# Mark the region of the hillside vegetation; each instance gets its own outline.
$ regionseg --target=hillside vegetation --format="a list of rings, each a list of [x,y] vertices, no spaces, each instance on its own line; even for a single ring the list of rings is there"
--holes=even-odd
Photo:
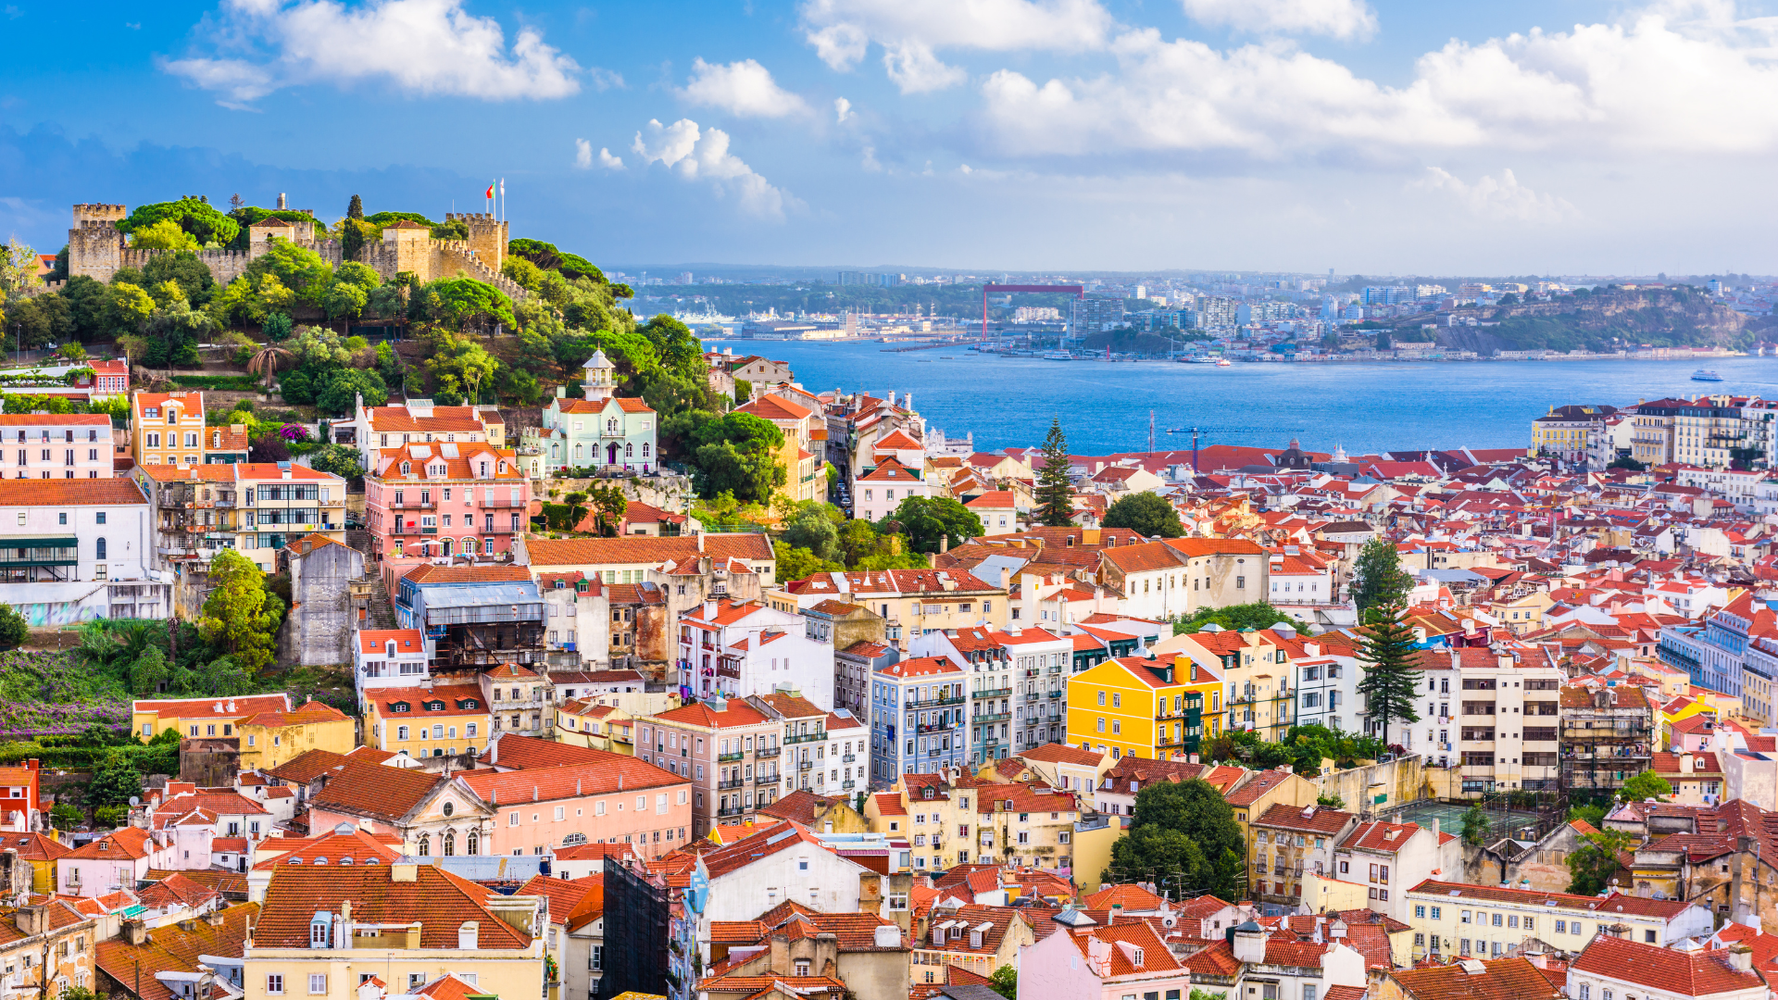
[[[1609,289],[1589,294],[1578,294],[1552,302],[1503,305],[1478,311],[1479,320],[1492,326],[1443,328],[1437,333],[1441,346],[1487,352],[1494,350],[1611,351],[1641,347],[1706,347],[1747,348],[1753,341],[1747,318],[1725,304],[1687,286],[1659,289]]]

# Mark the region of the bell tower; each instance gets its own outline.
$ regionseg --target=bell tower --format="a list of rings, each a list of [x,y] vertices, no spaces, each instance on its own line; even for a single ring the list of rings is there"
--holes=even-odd
[[[587,401],[603,402],[612,398],[615,394],[615,367],[604,354],[602,350],[597,350],[583,367],[584,372],[583,387]]]

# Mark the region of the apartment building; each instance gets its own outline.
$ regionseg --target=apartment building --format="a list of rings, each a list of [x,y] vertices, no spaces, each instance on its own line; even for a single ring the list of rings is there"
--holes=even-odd
[[[333,425],[335,441],[357,446],[366,458],[366,471],[371,470],[376,450],[414,443],[444,443],[485,444],[497,449],[507,448],[506,428],[496,406],[435,406],[429,399],[409,399],[402,403],[379,407],[366,407],[359,401],[350,420]]]
[[[205,463],[206,426],[203,393],[194,391],[177,393],[136,393],[132,399],[133,452],[137,465],[200,465]]]
[[[825,416],[784,395],[769,391],[755,397],[736,410],[769,421],[783,433],[783,441],[778,456],[779,463],[787,470],[787,483],[776,492],[796,502],[821,500],[826,496],[826,478],[821,473],[825,457],[827,432]]]
[[[1172,637],[1156,645],[1157,652],[1180,654],[1220,675],[1224,682],[1228,712],[1227,728],[1250,730],[1271,741],[1280,741],[1291,726],[1297,724],[1299,671],[1294,661],[1321,661],[1324,647],[1320,638],[1300,637],[1290,626],[1281,624],[1265,630],[1241,631],[1214,629]],[[1328,684],[1317,682],[1315,694],[1328,690]],[[1344,685],[1332,688],[1338,693]]]
[[[529,514],[530,480],[521,472],[514,451],[479,442],[446,441],[377,448],[369,457],[371,467],[365,478],[365,517],[375,555],[387,580],[398,579],[407,569],[435,559],[459,556],[488,559],[508,558]]]
[[[1500,957],[1537,940],[1566,951],[1578,951],[1599,934],[1665,947],[1689,937],[1708,938],[1714,929],[1710,908],[1677,900],[1656,900],[1615,893],[1604,897],[1468,884],[1446,880],[1426,880],[1403,893],[1407,908],[1403,918],[1415,931],[1414,958]]]
[[[1621,788],[1625,780],[1648,770],[1655,747],[1654,715],[1657,707],[1641,687],[1628,685],[1589,687],[1568,684],[1559,690],[1560,757],[1565,786],[1571,790],[1612,791]]]
[[[1303,900],[1303,891],[1306,877],[1333,877],[1336,845],[1358,822],[1354,814],[1315,805],[1299,806],[1277,802],[1249,821],[1253,896],[1261,902],[1293,906],[1307,904],[1318,909],[1325,901],[1316,899]]]
[[[113,474],[113,427],[111,418],[105,414],[0,414],[0,478],[29,479],[111,478]]]
[[[479,687],[473,684],[441,685],[418,687],[380,687],[367,692],[368,712],[365,718],[366,743],[386,752],[412,757],[444,756],[462,753],[482,753],[486,748],[492,720],[489,709]]]
[[[718,825],[737,825],[752,820],[759,808],[777,801],[784,779],[784,728],[782,720],[773,718],[747,700],[717,697],[635,720],[634,725],[636,758],[691,781],[691,837],[702,838]]]
[[[1615,407],[1600,405],[1565,405],[1551,408],[1548,413],[1534,420],[1530,453],[1534,456],[1552,458],[1574,467],[1587,468],[1595,449],[1595,440],[1606,432],[1605,421],[1617,413]]]
[[[960,664],[946,656],[904,659],[873,669],[870,684],[871,788],[893,785],[901,774],[961,767],[969,757],[967,734],[967,693],[969,678]]]
[[[480,673],[476,678],[492,717],[490,729],[493,733],[514,732],[530,737],[549,738],[555,730],[553,689],[548,678],[520,664],[502,663]]]
[[[1221,735],[1222,681],[1220,674],[1181,655],[1156,659],[1132,656],[1108,660],[1067,678],[1066,712],[1068,721],[1066,735],[1067,745],[1110,755],[1115,760],[1129,755],[1163,760],[1172,755],[1196,752],[1204,738]]]
[[[1123,598],[1123,613],[1136,617],[1157,620],[1190,616],[1201,608],[1243,604],[1265,599],[1269,592],[1269,554],[1259,545],[1243,539],[1178,538],[1109,547],[1102,551],[1099,583]]]
[[[802,609],[832,598],[866,606],[885,620],[886,641],[906,651],[908,640],[917,635],[981,626],[998,632],[1005,629],[1010,618],[1006,583],[995,587],[967,572],[954,569],[910,569],[894,570],[816,573],[804,580],[790,582],[766,596],[774,604]]]
[[[156,577],[149,506],[141,491],[126,479],[0,480],[0,523],[7,525],[9,545],[0,551],[0,600],[13,606],[33,627],[58,626],[96,618],[167,618],[172,612],[171,588]]]
[[[495,811],[487,853],[495,855],[535,855],[587,843],[626,844],[638,856],[655,859],[687,844],[692,824],[691,779],[626,755],[590,750],[600,761],[508,771],[480,770],[461,772],[457,778]]]
[[[1463,872],[1462,842],[1455,836],[1442,831],[1436,819],[1430,827],[1377,821],[1360,822],[1335,845],[1335,878],[1366,886],[1368,909],[1406,922],[1411,904],[1407,892],[1439,874]]]
[[[545,897],[488,893],[429,864],[352,865],[281,865],[274,871],[244,955],[244,997],[250,1000],[279,1000],[292,993],[328,1000],[359,1000],[366,969],[374,970],[389,992],[417,993],[442,977],[453,976],[490,996],[545,997]]]
[[[155,545],[158,552],[174,564],[194,592],[180,595],[200,605],[208,591],[207,562],[224,548],[235,549],[268,574],[277,572],[277,553],[295,539],[316,532],[334,542],[345,543],[346,481],[341,477],[290,462],[193,465],[139,465],[130,476],[150,497],[155,513]]]
[[[1463,794],[1478,796],[1496,791],[1553,790],[1559,786],[1560,754],[1559,699],[1565,675],[1553,664],[1532,653],[1497,653],[1481,648],[1463,648],[1459,652],[1458,730]],[[1447,702],[1440,700],[1440,717],[1448,717]]]
[[[800,789],[821,796],[851,796],[868,785],[871,753],[867,727],[847,710],[825,711],[788,686],[768,694],[748,697],[750,704],[783,724],[783,796]]]
[[[1001,632],[979,627],[932,632],[909,641],[914,656],[941,655],[966,665],[971,673],[998,674],[1002,679],[981,678],[979,687],[972,689],[970,759],[977,765],[1062,739],[1066,728],[1065,710],[1066,676],[1073,649],[1072,639],[1040,629],[1013,626]],[[991,693],[1011,686],[1008,696]]]
[[[715,598],[680,616],[678,627],[678,681],[682,688],[706,699],[717,696],[732,699],[769,693],[785,685],[792,686],[824,710],[834,707],[834,658],[831,637],[825,641],[812,637],[802,616],[760,603]]]

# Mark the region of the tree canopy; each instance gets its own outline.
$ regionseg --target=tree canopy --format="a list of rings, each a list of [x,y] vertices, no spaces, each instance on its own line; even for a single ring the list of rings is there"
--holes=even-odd
[[[1399,554],[1394,544],[1380,535],[1365,543],[1358,556],[1354,570],[1353,597],[1361,618],[1368,609],[1380,605],[1403,602],[1413,585],[1412,577],[1400,568]]]
[[[1041,453],[1042,465],[1037,471],[1036,508],[1034,515],[1039,524],[1056,527],[1072,525],[1073,515],[1073,490],[1068,474],[1070,464],[1065,437],[1057,416],[1053,421]]]
[[[1282,622],[1296,627],[1299,623],[1282,612],[1268,602],[1261,601],[1247,604],[1202,608],[1188,617],[1173,622],[1173,635],[1180,635],[1200,631],[1207,625],[1214,624],[1228,630],[1239,631],[1250,628],[1265,629]]]
[[[936,553],[943,548],[954,547],[971,538],[980,537],[984,532],[979,516],[954,499],[946,497],[909,497],[901,501],[896,510],[879,523],[878,530],[884,534],[905,534],[914,550],[919,552]]]
[[[171,221],[194,238],[197,244],[223,246],[230,244],[242,230],[242,224],[211,206],[202,198],[187,197],[174,201],[138,205],[116,228],[129,235],[163,221]]]
[[[1181,537],[1184,531],[1178,512],[1167,500],[1152,492],[1140,491],[1125,494],[1110,505],[1102,521],[1104,527],[1132,530],[1146,538],[1158,536],[1165,538]]]
[[[1111,863],[1101,877],[1107,882],[1154,881],[1176,897],[1207,893],[1230,901],[1243,897],[1245,840],[1226,799],[1212,786],[1198,778],[1181,782],[1156,782],[1139,790],[1129,834],[1113,843]]]

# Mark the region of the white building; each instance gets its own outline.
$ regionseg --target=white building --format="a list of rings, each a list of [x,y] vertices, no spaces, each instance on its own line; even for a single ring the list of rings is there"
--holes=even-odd
[[[1568,952],[1578,951],[1597,935],[1620,937],[1664,948],[1693,937],[1706,938],[1714,931],[1714,920],[1708,907],[1677,900],[1659,900],[1616,893],[1605,897],[1469,884],[1455,881],[1463,875],[1461,867],[1444,879],[1419,883],[1405,893],[1407,908],[1403,918],[1427,944],[1412,956],[1417,961],[1429,954],[1450,957],[1498,958],[1535,940]]]
[[[1752,950],[1741,944],[1727,949],[1670,949],[1602,934],[1595,936],[1569,966],[1565,994],[1572,1000],[1701,1000],[1764,1000],[1768,993],[1763,979],[1753,971]]]
[[[710,964],[711,923],[756,919],[760,913],[789,900],[823,913],[855,913],[860,909],[861,879],[871,875],[867,868],[835,853],[808,829],[795,824],[774,826],[703,855],[697,863],[708,879],[707,903],[698,917],[697,940],[706,965]],[[888,897],[887,877],[882,877],[882,897]]]
[[[892,514],[902,502],[911,497],[929,497],[937,494],[936,486],[922,478],[922,469],[905,467],[898,460],[887,459],[856,480],[853,487],[855,516],[860,519],[877,521]]]
[[[803,697],[824,710],[832,710],[834,693],[834,654],[831,640],[824,642],[808,637],[804,617],[759,603],[722,599],[705,603],[680,617],[678,655],[681,685],[705,699],[720,695],[729,698],[768,694],[786,685],[798,689]]]
[[[12,605],[34,626],[57,626],[100,618],[166,618],[171,612],[170,586],[153,567],[153,521],[148,501],[134,482],[123,478],[0,481],[0,600]]]
[[[27,479],[70,479],[111,478],[113,474],[113,435],[111,418],[105,414],[34,414],[0,414],[0,478]]]
[[[1296,725],[1321,725],[1341,731],[1356,731],[1359,727],[1361,702],[1356,689],[1362,670],[1356,657],[1343,655],[1318,655],[1292,661],[1297,696]],[[1321,650],[1321,643],[1309,641],[1304,643],[1306,652],[1309,646]]]
[[[978,627],[930,632],[909,640],[911,656],[943,656],[979,677],[971,677],[970,736],[970,762],[977,765],[1064,739],[1066,724],[1066,680],[1072,657],[1073,639],[1038,628],[1011,627],[1002,631]]]
[[[432,646],[420,629],[395,629],[391,630],[363,630],[356,633],[357,640],[354,650],[356,688],[361,708],[366,706],[366,692],[377,688],[410,687],[425,684],[430,678],[429,668]]]

